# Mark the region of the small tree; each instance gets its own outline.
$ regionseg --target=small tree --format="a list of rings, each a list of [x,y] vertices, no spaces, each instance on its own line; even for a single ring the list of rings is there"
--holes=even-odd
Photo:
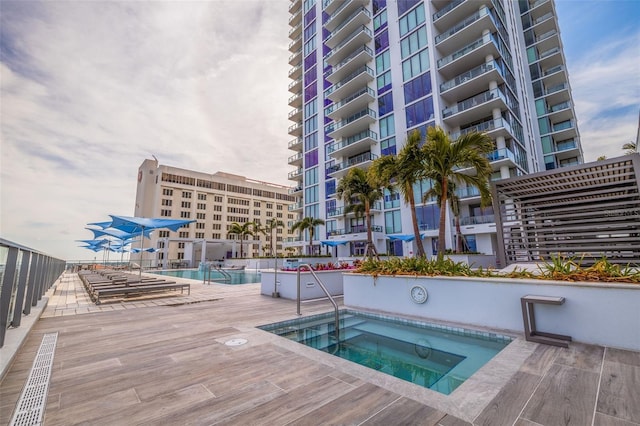
[[[440,194],[440,211],[438,245],[438,259],[442,261],[445,251],[446,207],[448,202],[449,186],[451,181],[455,185],[462,183],[469,187],[477,187],[483,199],[490,199],[489,182],[492,171],[487,155],[494,150],[493,142],[486,134],[474,132],[463,135],[453,142],[441,127],[430,127],[427,132],[427,140],[423,148],[427,160],[426,177],[432,179]],[[463,168],[475,169],[475,175],[461,173]]]
[[[308,229],[310,241],[309,245],[310,247],[309,254],[313,255],[313,240],[316,226],[325,224],[324,220],[311,217],[305,217],[294,224],[291,229],[293,231],[299,230],[301,234]]]
[[[344,210],[345,217],[350,212],[355,213],[356,217],[365,217],[367,233],[367,240],[365,252],[366,256],[378,258],[378,253],[373,243],[371,217],[370,210],[372,205],[383,197],[381,189],[375,185],[372,185],[365,171],[359,168],[353,168],[341,179],[336,189],[336,195],[343,200],[345,205]]]
[[[241,224],[235,222],[230,225],[227,235],[236,235],[240,237],[240,257],[242,258],[244,257],[243,250],[243,242],[246,236],[249,235],[254,236],[254,228],[256,224],[253,222],[249,222]]]
[[[630,155],[636,153],[638,153],[638,144],[633,142],[628,142],[623,145],[622,148],[625,152],[626,155]]]

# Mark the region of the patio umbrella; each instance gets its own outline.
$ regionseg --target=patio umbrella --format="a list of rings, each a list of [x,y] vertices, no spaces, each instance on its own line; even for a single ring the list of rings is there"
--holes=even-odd
[[[150,218],[109,215],[112,219],[111,228],[119,229],[129,233],[140,233],[141,237],[141,243],[140,252],[144,251],[144,238],[145,232],[150,232],[156,229],[168,229],[175,232],[184,225],[194,222],[196,220],[176,219]],[[140,266],[140,277],[142,270],[142,263]]]

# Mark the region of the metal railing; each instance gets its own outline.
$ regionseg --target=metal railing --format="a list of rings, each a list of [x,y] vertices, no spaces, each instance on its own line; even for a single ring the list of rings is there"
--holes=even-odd
[[[339,343],[340,339],[339,338],[340,333],[339,312],[338,306],[334,299],[316,274],[313,269],[310,265],[305,263],[300,263],[297,268],[297,314],[301,316],[301,311],[300,306],[301,302],[300,287],[301,278],[300,280],[300,271],[302,267],[306,267],[313,277],[318,284],[327,296],[330,301],[334,307],[335,311],[335,333],[336,343]]]
[[[37,306],[38,302],[46,292],[56,281],[64,270],[66,262],[29,248],[0,238],[0,279],[1,283],[0,294],[0,348],[4,345],[5,336],[9,325],[13,328],[20,326],[22,316],[31,314],[31,308]]]

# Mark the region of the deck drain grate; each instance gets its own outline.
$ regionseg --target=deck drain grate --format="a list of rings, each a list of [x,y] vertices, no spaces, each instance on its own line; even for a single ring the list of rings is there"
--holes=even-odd
[[[38,350],[30,372],[17,404],[11,421],[9,426],[22,426],[41,425],[43,419],[55,350],[57,341],[58,333],[49,333],[44,335],[40,346]]]

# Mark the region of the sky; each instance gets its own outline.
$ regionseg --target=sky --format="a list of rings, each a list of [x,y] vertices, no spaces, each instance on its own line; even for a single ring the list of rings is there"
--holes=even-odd
[[[137,170],[143,160],[155,156],[161,164],[207,172],[222,171],[289,186],[286,176],[293,168],[287,164],[289,135],[288,48],[288,0],[130,1],[0,1],[0,237],[66,260],[91,259],[94,253],[80,247],[75,240],[92,238],[92,233],[84,229],[89,222],[106,221],[109,214],[133,216]],[[555,0],[586,162],[603,155],[610,158],[623,154],[621,146],[636,139],[640,103],[640,0]]]

